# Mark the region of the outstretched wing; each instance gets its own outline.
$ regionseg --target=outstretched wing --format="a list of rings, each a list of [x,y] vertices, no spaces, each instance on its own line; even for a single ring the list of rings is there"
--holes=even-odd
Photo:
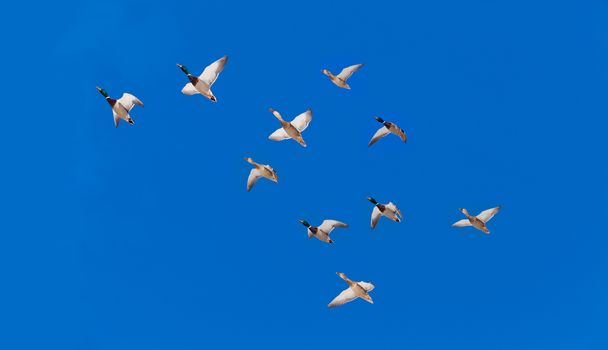
[[[408,141],[407,140],[407,136],[402,128],[401,128],[395,124],[393,124],[394,128],[393,130],[395,134],[396,135],[404,142]]]
[[[339,306],[349,302],[357,298],[353,290],[349,287],[343,291],[328,304],[328,307],[331,308]]]
[[[200,80],[204,82],[207,86],[211,87],[216,80],[223,69],[227,61],[228,56],[224,56],[206,67],[202,73],[199,77]]]
[[[469,220],[467,219],[463,219],[456,222],[457,223],[452,224],[452,227],[463,227],[472,226]]]
[[[298,131],[302,132],[307,128],[309,124],[312,119],[312,111],[313,110],[309,109],[307,111],[299,115],[292,120],[291,123]]]
[[[402,220],[403,216],[402,214],[395,204],[391,202],[390,202],[385,206],[388,208],[394,211]]]
[[[366,282],[360,281],[362,282],[357,282],[358,286],[359,285],[368,292],[372,291],[375,287],[372,283]]]
[[[374,206],[374,208],[371,215],[371,227],[373,230],[376,226],[381,216],[381,213],[377,206]]]
[[[184,94],[189,96],[197,94],[199,94],[199,93],[195,88],[191,82],[187,83],[181,91]]]
[[[389,134],[391,132],[384,126],[383,126],[374,134],[368,145],[368,147],[372,145],[382,138]]]
[[[256,168],[253,168],[250,172],[247,182],[247,191],[249,192],[259,178],[262,176],[260,171]]]
[[[339,221],[333,220],[324,220],[320,226],[318,228],[328,234],[332,232],[334,228],[338,227],[339,228],[347,228],[348,226],[347,224]]]
[[[501,208],[502,207],[498,206],[497,207],[485,210],[476,216],[477,218],[485,223],[487,223]]]
[[[357,64],[345,68],[336,76],[344,81],[346,81],[352,74],[363,66],[363,64]]]
[[[138,105],[143,107],[144,105],[138,98],[131,94],[127,93],[123,93],[122,97],[116,101],[119,103],[129,112],[133,107],[134,105]]]
[[[116,129],[117,128],[118,128],[119,123],[120,119],[120,117],[115,113],[117,112],[111,111],[113,112],[113,116]]]
[[[269,137],[270,140],[279,141],[291,138],[282,127],[281,127],[271,134]]]

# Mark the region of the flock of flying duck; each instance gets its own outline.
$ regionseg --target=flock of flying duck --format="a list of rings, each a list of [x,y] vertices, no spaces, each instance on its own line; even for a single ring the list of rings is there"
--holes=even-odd
[[[206,67],[199,77],[193,76],[184,65],[176,64],[187,77],[189,81],[181,90],[183,94],[190,96],[200,94],[213,102],[218,102],[211,89],[226,64],[228,57],[224,56]],[[307,147],[302,135],[312,120],[312,110],[307,110],[290,121],[285,121],[279,112],[271,108],[269,110],[276,118],[280,122],[281,126],[269,136],[269,140],[278,141],[293,139],[303,147]],[[336,273],[348,284],[348,288],[344,290],[327,305],[331,308],[342,305],[358,298],[374,303],[369,293],[374,289],[374,284],[367,282],[357,282],[350,280],[343,272]],[[132,125],[135,124],[130,114],[135,105],[144,106],[143,102],[132,94],[124,93],[120,99],[112,99],[103,88],[96,87],[111,106],[115,124],[117,128],[121,119]],[[474,217],[464,208],[458,209],[467,217],[454,223],[452,227],[462,227],[471,226],[487,234],[491,233],[486,224],[500,209],[500,205],[483,211]],[[318,226],[312,226],[305,220],[298,221],[307,228],[308,239],[314,237],[323,242],[334,243],[329,234],[336,228],[347,228],[348,224],[335,220],[325,220]],[[371,197],[366,198],[374,205],[371,216],[371,228],[375,229],[382,215],[395,222],[403,221],[403,215],[394,203],[381,204]],[[247,156],[246,161],[253,165],[247,180],[247,191],[251,190],[255,183],[262,177],[278,183],[278,173],[269,165],[260,164]],[[378,117],[373,117],[384,126],[379,128],[373,136],[368,145],[372,145],[382,138],[390,134],[397,135],[404,143],[408,140],[405,132],[397,125]],[[364,65],[357,64],[344,68],[337,76],[325,69],[321,71],[338,87],[350,90],[350,86],[345,81]]]

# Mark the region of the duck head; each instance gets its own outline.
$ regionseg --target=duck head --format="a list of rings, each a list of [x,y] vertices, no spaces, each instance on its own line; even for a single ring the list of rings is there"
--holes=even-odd
[[[468,211],[466,210],[468,209],[462,208],[457,209],[462,212],[465,216],[469,217],[470,216]]]
[[[177,66],[178,67],[179,67],[181,71],[185,73],[186,75],[190,75],[190,74],[186,67],[180,64],[176,64]]]
[[[329,77],[333,76],[332,75],[332,73],[325,69],[324,68],[321,72],[325,75]]]
[[[374,119],[375,119],[379,122],[384,124],[385,122],[382,118],[375,116]]]
[[[303,225],[308,228],[311,226],[306,220],[299,220],[299,222]]]
[[[106,98],[110,97],[109,96],[106,91],[102,88],[101,88],[98,86],[96,86],[97,91],[101,94]]]
[[[375,198],[369,197],[366,199],[375,205],[376,205],[379,203],[374,199]]]

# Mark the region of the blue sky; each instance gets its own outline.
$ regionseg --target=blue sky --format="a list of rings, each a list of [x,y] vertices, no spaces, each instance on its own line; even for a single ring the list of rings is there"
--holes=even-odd
[[[2,177],[0,264],[0,342],[5,349],[98,349],[343,348],[353,346],[380,349],[607,349],[608,291],[605,220],[608,215],[606,148],[608,77],[608,5],[604,2],[521,1],[329,2],[192,2],[168,3],[98,2],[10,3],[0,13],[5,53],[1,58],[3,117],[0,140],[5,167]],[[197,74],[208,64],[226,54],[231,58],[213,89],[219,103],[179,93],[187,79],[174,64],[181,63]],[[268,110],[271,106],[290,118],[312,107],[314,119],[304,134],[308,149],[292,141],[272,142],[266,137],[280,125]],[[335,271],[376,284],[373,306],[359,300],[329,311],[325,305],[346,286]],[[137,95],[146,107],[133,109],[134,127],[123,123],[115,130],[109,106],[94,88],[100,84],[115,98],[126,91]],[[504,209],[490,222],[491,236],[469,228],[453,229],[451,223],[462,218],[458,206],[475,212],[500,204]],[[394,201],[402,210],[406,220],[398,225],[383,219],[375,231],[369,230],[370,194],[381,202]],[[334,245],[307,239],[301,217],[316,225],[327,218],[345,221],[352,227],[334,232]],[[279,184],[261,180],[249,194],[245,189],[250,168],[246,155],[279,171]],[[405,145],[392,135],[368,149],[367,143],[379,125],[373,115],[398,123],[410,137]],[[351,91],[336,88],[320,71],[362,62],[366,65],[350,79]]]

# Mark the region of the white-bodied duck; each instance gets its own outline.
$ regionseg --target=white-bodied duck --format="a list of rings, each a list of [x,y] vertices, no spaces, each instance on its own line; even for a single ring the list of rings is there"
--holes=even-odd
[[[247,182],[247,191],[249,192],[259,178],[263,177],[268,179],[274,182],[278,182],[278,176],[275,170],[269,165],[265,165],[256,163],[252,158],[248,157],[244,159],[255,167],[250,171]]]
[[[379,129],[377,131],[373,136],[368,145],[368,147],[372,145],[382,138],[391,133],[399,137],[404,143],[407,141],[407,137],[404,131],[397,125],[393,123],[386,121],[379,117],[373,117],[378,121],[384,125]]]
[[[348,288],[344,290],[328,304],[328,307],[331,308],[339,306],[349,302],[358,298],[360,298],[372,304],[373,304],[373,300],[369,294],[375,287],[372,283],[366,282],[356,282],[349,279],[345,274],[340,272],[336,272],[336,274],[346,281],[348,285]]]
[[[124,93],[120,99],[114,99],[110,97],[104,89],[97,86],[96,89],[104,96],[106,100],[110,105],[112,109],[114,119],[115,127],[117,128],[119,124],[120,119],[122,119],[134,126],[134,122],[130,115],[130,112],[134,105],[138,105],[143,107],[144,105],[138,98],[133,95],[128,93]]]
[[[294,118],[290,123],[284,120],[279,112],[269,107],[269,111],[280,121],[282,127],[278,129],[269,136],[269,140],[280,141],[287,139],[293,139],[298,142],[301,146],[305,147],[307,146],[302,136],[302,132],[307,128],[309,124],[312,119],[312,110],[310,109]]]
[[[458,221],[451,226],[455,227],[462,227],[471,226],[485,233],[485,234],[489,234],[490,232],[486,225],[487,223],[502,207],[498,206],[493,208],[485,210],[480,213],[476,216],[470,215],[467,209],[461,208],[458,209],[468,218]]]
[[[322,69],[322,73],[329,77],[330,80],[337,86],[346,89],[351,89],[349,85],[345,81],[355,72],[363,66],[363,64],[356,64],[345,68],[337,75],[332,74],[331,72],[326,69]]]
[[[211,87],[214,83],[223,69],[228,59],[228,56],[224,56],[211,64],[205,68],[200,76],[198,77],[191,75],[187,68],[185,66],[178,64],[177,65],[187,76],[190,82],[186,84],[182,90],[182,94],[189,95],[201,94],[213,102],[217,102],[217,99],[211,90]]]
[[[348,226],[347,224],[339,221],[333,220],[324,220],[319,227],[315,227],[311,226],[306,220],[299,220],[300,223],[307,227],[308,238],[315,237],[320,240],[329,243],[333,243],[333,240],[328,235],[336,228],[347,228]]]
[[[387,204],[381,204],[377,202],[374,198],[368,197],[367,199],[374,204],[374,208],[371,215],[371,227],[373,230],[376,226],[381,216],[384,216],[395,222],[399,222],[403,220],[402,214],[395,204],[391,202]]]

